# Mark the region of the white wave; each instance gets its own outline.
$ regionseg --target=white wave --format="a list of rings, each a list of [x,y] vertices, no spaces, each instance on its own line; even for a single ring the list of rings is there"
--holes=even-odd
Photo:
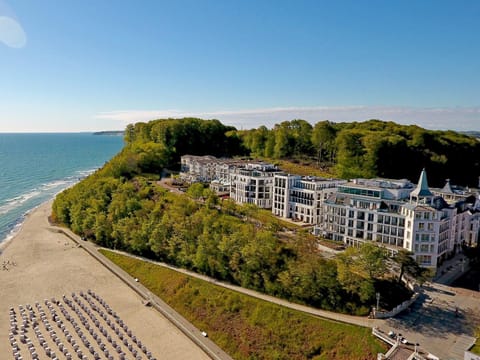
[[[97,167],[92,169],[86,170],[81,170],[76,172],[77,175],[82,178],[90,175],[97,171],[99,168]]]
[[[0,206],[0,216],[18,208],[29,201],[36,198],[43,198],[42,201],[53,197],[62,191],[74,185],[86,177],[98,170],[98,167],[92,169],[76,171],[73,175],[68,176],[62,179],[58,179],[39,185],[38,187],[28,191],[28,192],[6,200]]]
[[[14,225],[12,229],[11,229],[3,240],[0,239],[0,244],[5,244],[12,240],[17,234],[20,230],[22,226],[24,221],[24,216],[19,222]]]
[[[31,199],[41,195],[41,191],[34,189],[34,190],[16,197],[6,200],[5,204],[1,205],[0,208],[0,215],[8,212],[19,207],[23,204]]]
[[[67,185],[71,183],[71,181],[65,180],[56,180],[58,181],[53,181],[49,183],[43,184],[41,187],[42,190],[46,190],[63,186]]]
[[[59,188],[64,189],[71,186],[88,176],[95,172],[98,168],[93,169],[76,171],[74,175],[71,175],[63,179],[51,181],[51,182],[43,184],[40,187],[41,190],[47,190]]]

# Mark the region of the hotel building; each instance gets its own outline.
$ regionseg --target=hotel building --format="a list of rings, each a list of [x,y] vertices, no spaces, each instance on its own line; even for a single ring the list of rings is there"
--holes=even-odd
[[[407,180],[357,179],[346,184],[339,185],[337,192],[324,202],[324,217],[316,229],[317,233],[332,239],[354,246],[368,241],[372,241],[394,252],[405,249],[413,252],[418,263],[425,267],[436,267],[463,243],[474,244],[478,243],[479,231],[480,202],[472,196],[461,196],[454,204],[448,204],[440,195],[434,195],[428,186],[426,173],[424,169],[420,176],[419,183],[415,186]]]
[[[280,173],[274,175],[273,188],[273,198],[272,213],[277,216],[287,219],[291,219],[308,224],[315,225],[321,221],[322,217],[322,206],[324,201],[331,195],[336,192],[339,185],[346,183],[346,180],[332,179],[328,179],[316,177],[304,177],[296,175]]]
[[[272,209],[273,197],[273,187],[274,175],[279,171],[277,167],[271,164],[259,163],[250,163],[242,167],[235,167],[230,174],[230,181],[231,185],[230,190],[230,197],[238,203],[243,203],[254,204],[261,208],[268,209]]]

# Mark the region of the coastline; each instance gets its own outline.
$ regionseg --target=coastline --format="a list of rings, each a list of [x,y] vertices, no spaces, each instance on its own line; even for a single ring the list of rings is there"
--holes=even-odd
[[[9,318],[9,308],[14,307],[18,308],[20,304],[33,304],[37,301],[41,302],[45,299],[60,298],[65,294],[84,292],[90,289],[103,297],[128,325],[157,358],[176,359],[186,358],[205,359],[210,358],[168,320],[153,308],[144,306],[140,296],[69,238],[53,229],[48,222],[53,199],[31,210],[26,216],[22,225],[16,235],[7,242],[1,244],[0,262],[5,266],[0,271],[0,279],[2,286],[2,296],[0,300],[0,348],[8,348]]]
[[[44,199],[43,201],[29,209],[23,212],[16,220],[13,226],[4,238],[0,238],[0,254],[5,247],[7,247],[9,242],[12,241],[19,232],[30,214],[40,207],[41,207],[48,203],[52,203],[57,195],[66,190],[74,186],[87,177],[93,174],[102,167],[94,167],[89,169],[80,171],[80,176],[73,176],[73,175],[61,180],[54,180],[53,183],[64,183],[67,185],[50,194],[48,198]],[[75,178],[75,181],[67,180],[70,178]]]
[[[25,212],[18,220],[18,222],[7,235],[4,239],[0,239],[0,257],[2,253],[15,238],[19,233],[21,231],[24,224],[28,218],[34,211],[43,206],[47,206],[51,207],[51,203],[53,203],[54,198],[47,200],[40,204]]]

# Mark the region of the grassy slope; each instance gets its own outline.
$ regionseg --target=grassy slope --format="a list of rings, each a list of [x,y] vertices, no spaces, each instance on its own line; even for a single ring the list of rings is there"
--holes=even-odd
[[[102,250],[103,254],[133,276],[137,278],[154,293],[165,301],[199,329],[207,331],[210,338],[235,359],[376,359],[377,352],[385,352],[386,347],[372,336],[370,329],[328,321],[249,297],[147,262],[145,262],[108,251]]]

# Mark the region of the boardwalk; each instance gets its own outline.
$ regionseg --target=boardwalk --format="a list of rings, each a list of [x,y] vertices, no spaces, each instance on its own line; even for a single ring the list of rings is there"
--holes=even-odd
[[[142,304],[143,297],[108,269],[87,253],[68,237],[52,230],[47,221],[50,210],[49,204],[45,204],[30,214],[18,235],[1,253],[0,262],[8,262],[8,270],[0,270],[0,279],[2,286],[2,295],[0,299],[0,349],[12,355],[13,346],[9,336],[12,335],[24,359],[32,357],[24,355],[26,351],[35,350],[39,359],[48,359],[46,346],[57,354],[62,354],[65,350],[72,355],[74,351],[80,350],[91,360],[90,345],[97,354],[104,354],[103,345],[108,350],[110,355],[120,358],[117,348],[129,359],[133,358],[133,350],[145,360],[150,352],[153,359],[231,359],[228,355],[221,357],[208,355],[201,345],[185,334],[186,330],[205,340],[201,343],[211,349],[218,349],[214,344],[210,347],[207,339],[203,337],[198,329],[187,327],[188,323],[181,328],[167,316],[152,307],[147,307]],[[89,288],[100,296],[123,322],[127,330],[107,311],[99,301],[88,294]],[[89,300],[98,308],[103,307],[103,313],[107,312],[105,320],[80,294],[80,290],[84,292]],[[128,330],[144,345],[147,353],[128,335]],[[92,314],[107,333],[107,338],[91,317]],[[86,309],[82,308],[73,297],[74,292]],[[108,339],[108,335],[117,342],[115,348]],[[12,325],[18,326],[17,335],[12,332]],[[25,335],[28,339],[22,344],[21,335]],[[122,332],[123,340],[115,331]],[[67,336],[76,343],[68,342]],[[69,302],[79,313],[69,306]],[[72,324],[68,317],[76,322]],[[76,352],[74,358],[80,358]],[[101,338],[101,345],[96,340]],[[25,332],[21,334],[23,325]],[[122,343],[126,338],[127,344]],[[44,320],[50,323],[45,325]],[[94,333],[90,334],[90,328]]]

